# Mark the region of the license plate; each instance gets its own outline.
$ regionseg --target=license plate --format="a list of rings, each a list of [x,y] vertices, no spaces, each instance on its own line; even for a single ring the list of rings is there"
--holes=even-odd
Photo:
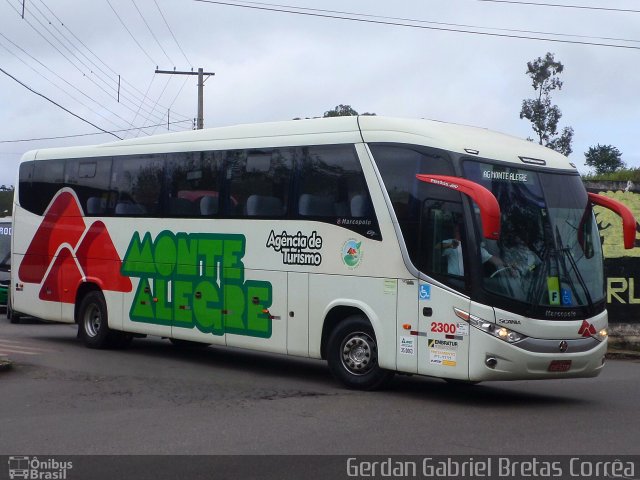
[[[570,360],[554,360],[550,362],[548,369],[549,372],[566,372],[570,370],[571,365],[572,361]]]

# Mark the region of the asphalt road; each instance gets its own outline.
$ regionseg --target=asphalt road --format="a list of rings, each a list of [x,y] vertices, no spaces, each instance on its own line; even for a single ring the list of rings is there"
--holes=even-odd
[[[16,365],[10,372],[0,373],[0,455],[30,454],[64,455],[81,454],[317,454],[448,455],[637,454],[640,435],[640,360],[611,360],[601,376],[595,379],[487,383],[472,387],[449,385],[438,379],[399,376],[391,388],[382,392],[346,391],[333,380],[324,362],[217,347],[188,351],[177,350],[165,339],[139,339],[126,351],[87,350],[76,338],[74,326],[31,322],[13,326],[3,317],[0,321],[0,354],[7,352]]]

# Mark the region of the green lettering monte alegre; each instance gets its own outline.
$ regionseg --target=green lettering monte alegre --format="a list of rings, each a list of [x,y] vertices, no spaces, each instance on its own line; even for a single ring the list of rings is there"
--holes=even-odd
[[[132,321],[186,328],[196,328],[201,332],[221,335],[228,333],[266,338],[272,337],[272,323],[268,310],[272,302],[272,285],[268,281],[244,280],[245,269],[242,260],[245,253],[246,240],[243,235],[231,234],[192,234],[163,231],[153,240],[148,232],[141,238],[137,231],[132,238],[124,258],[121,271],[123,275],[140,279],[129,314]]]

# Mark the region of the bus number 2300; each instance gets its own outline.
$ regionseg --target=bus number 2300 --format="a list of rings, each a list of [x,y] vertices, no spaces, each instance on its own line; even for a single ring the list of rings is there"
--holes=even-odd
[[[431,332],[440,333],[451,334],[455,334],[456,332],[456,326],[455,324],[451,324],[439,322],[432,322],[431,325]]]

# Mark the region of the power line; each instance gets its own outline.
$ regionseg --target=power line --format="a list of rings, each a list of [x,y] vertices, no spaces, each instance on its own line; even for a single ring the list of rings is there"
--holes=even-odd
[[[66,45],[51,31],[45,23],[35,16],[32,17],[43,27],[42,29],[50,35],[82,65],[87,70],[87,74],[70,58],[48,39],[44,35],[41,31],[37,28],[27,19],[25,19],[28,25],[72,65],[79,73],[107,95],[107,98],[113,100],[117,91],[115,85],[107,83],[100,76],[96,76],[97,79],[106,85],[106,88],[94,81],[91,75],[95,75],[92,69],[84,62]],[[147,115],[146,120],[161,121],[163,116],[162,112],[156,112],[156,108],[159,103],[160,97],[149,111],[147,107],[143,107],[144,101],[138,108],[138,112],[141,108]],[[133,122],[129,121],[98,102],[95,98],[90,97],[82,92],[76,87],[73,87],[93,102],[108,111],[128,125],[134,127]],[[121,106],[133,113],[137,112],[127,104],[129,103],[137,107],[136,102],[131,100],[123,91]],[[34,5],[35,10],[39,13],[48,24],[53,24],[41,10]],[[56,28],[63,38],[73,47],[73,42],[68,39]],[[181,116],[186,119],[185,115],[175,114],[179,117]],[[15,7],[10,4],[15,11]],[[91,62],[96,67],[95,63]],[[111,92],[106,89],[107,87]]]
[[[168,112],[169,112],[171,108],[176,101],[179,96],[182,92],[188,80],[188,76],[187,78],[186,76],[178,92],[175,96],[169,107]],[[157,128],[151,132],[151,135],[155,134]],[[190,120],[185,120],[190,122],[192,121]]]
[[[76,47],[78,52],[100,72],[107,77],[112,76],[115,84],[116,77],[121,78],[122,82],[121,88],[123,100],[128,100],[135,105],[140,101],[140,96],[143,93],[125,79],[123,78],[112,68],[106,63],[77,36],[42,0],[38,0],[57,21],[73,38],[78,43],[84,47],[84,49],[97,59],[109,72],[106,71],[93,61],[90,57],[81,51],[73,41],[66,37],[63,33],[56,29],[73,47]],[[38,12],[53,26],[53,22],[46,17],[39,9]],[[184,118],[190,118],[177,112],[176,116]],[[130,95],[125,95],[125,92],[130,93]],[[138,109],[142,107],[139,105]],[[144,103],[144,99],[141,101]]]
[[[158,3],[157,0],[153,0],[163,20],[175,42],[182,54],[185,59],[190,66],[193,66],[181,46],[173,32],[163,13],[163,12]]]
[[[158,97],[154,106],[154,111],[155,109],[155,108],[158,104],[159,100],[162,96],[166,90],[168,86],[171,81],[171,78],[168,78],[167,81],[164,86]],[[148,115],[145,119],[145,121],[149,121],[150,120],[150,116]]]
[[[284,6],[284,8],[267,6],[257,6],[254,1],[251,5],[244,3],[235,3],[213,0],[193,0],[198,2],[250,9],[280,13],[284,13],[328,19],[334,19],[381,25],[395,26],[411,28],[477,35],[493,37],[541,41],[579,45],[594,46],[640,50],[640,46],[622,45],[616,44],[552,38],[539,37],[501,33],[473,31],[460,28],[451,28],[440,26],[430,26],[405,23],[399,21],[364,18],[356,18],[327,13],[313,13],[305,11],[291,10],[299,7],[291,6]],[[362,14],[356,14],[362,16]]]
[[[125,29],[129,34],[134,41],[142,51],[153,64],[158,65],[158,64],[147,52],[138,41],[133,34],[126,25],[116,10],[111,3],[110,0],[105,0],[110,7],[118,19]]]
[[[640,43],[640,40],[627,39],[623,38],[573,34],[548,32],[542,31],[478,26],[473,25],[432,21],[401,17],[386,16],[344,11],[291,6],[269,3],[250,1],[244,1],[241,3],[248,4],[275,7],[292,8],[303,11],[308,11],[329,13],[378,19],[394,20],[406,22],[457,27],[499,31],[530,34],[591,39],[601,40],[618,41],[634,43]]]
[[[81,40],[44,2],[43,0],[39,0],[42,4],[49,12],[60,24],[65,30],[69,32],[74,39],[81,45],[107,69],[110,71],[113,76],[121,77],[117,72],[106,63]],[[135,87],[136,86],[127,81],[125,77],[122,77],[122,91],[131,91],[131,96],[134,102],[139,100],[141,95],[143,95],[142,91]],[[109,73],[105,72],[101,67],[94,62],[86,55],[78,49],[79,52],[93,65],[106,76],[109,76]],[[184,118],[190,118],[187,116],[176,112],[176,116]],[[122,98],[126,98],[124,94]],[[125,86],[128,85],[130,89]]]
[[[171,59],[161,44],[148,23],[146,19],[134,0],[131,0],[135,8],[142,19],[147,28],[158,45],[166,57],[173,66],[176,66],[175,62]]]
[[[59,85],[55,83],[49,78],[37,70],[0,42],[0,46],[7,51],[7,52],[15,57],[29,68],[61,91],[69,97],[96,115],[101,117],[108,122],[115,126],[120,127],[109,118],[101,113],[94,110],[90,107],[74,96]],[[87,98],[95,103],[100,107],[117,117],[117,114],[116,114],[98,103],[75,86],[62,77],[61,77],[46,66],[33,57],[0,32],[0,36],[17,48],[21,50],[26,55],[71,87]]]
[[[158,65],[144,49],[133,35],[113,6],[109,0],[105,0],[109,5],[123,26],[130,35],[134,40],[135,42],[143,51],[152,62],[156,63],[156,67]],[[168,80],[158,97],[155,103],[151,113],[147,114],[147,121],[150,117],[159,103],[167,87],[171,80]],[[142,16],[141,12],[139,11],[140,15]],[[135,2],[133,2],[136,8]],[[172,63],[171,59],[169,59]],[[145,23],[146,25],[146,20]],[[154,37],[155,39],[155,34]]]
[[[117,135],[102,128],[98,126],[86,119],[76,114],[44,95],[36,91],[12,75],[0,67],[0,71],[33,93],[41,97],[60,108],[68,113],[90,125],[99,130],[105,133],[112,135],[121,140],[123,139]]]
[[[91,75],[87,75],[78,65],[55,45],[37,28],[25,17],[24,21],[41,37],[74,67],[81,75],[107,95],[107,98],[113,99],[113,97],[109,91],[92,79]],[[32,17],[44,28],[41,28],[49,34],[78,60],[81,65],[91,73],[91,68],[79,59],[75,53],[50,31],[44,23],[38,18],[34,16]],[[95,98],[90,97],[83,93],[88,98],[103,108],[122,120],[126,124],[131,124],[127,120],[98,102]],[[133,111],[130,107],[123,103],[122,102],[123,107]],[[115,87],[107,84],[107,88],[112,88],[115,92]],[[102,78],[96,77],[104,83],[106,83]],[[36,7],[36,11],[42,15],[42,14]],[[43,17],[47,22],[48,20],[45,15]],[[16,12],[15,8],[12,6]]]
[[[640,13],[640,10],[603,7],[598,7],[578,5],[570,5],[547,3],[540,3],[523,1],[509,0],[476,0],[482,2],[488,2],[510,4],[515,4],[533,6],[553,7],[564,8],[578,9],[602,11],[616,12],[629,13]]]
[[[106,134],[102,132],[91,132],[93,133],[76,134],[60,136],[46,137],[33,138],[27,139],[5,140],[0,140],[0,144],[27,142],[47,140],[53,140],[73,138],[100,135]],[[151,128],[155,128],[159,126],[164,126],[168,124],[164,123],[162,124],[153,125],[149,125],[142,127],[138,127],[131,129],[127,129],[115,130],[105,133],[116,133],[125,132],[133,130],[138,130],[138,128],[146,129]],[[178,124],[183,123],[190,123],[191,125],[191,120],[181,120],[179,121],[169,122],[170,125]]]

